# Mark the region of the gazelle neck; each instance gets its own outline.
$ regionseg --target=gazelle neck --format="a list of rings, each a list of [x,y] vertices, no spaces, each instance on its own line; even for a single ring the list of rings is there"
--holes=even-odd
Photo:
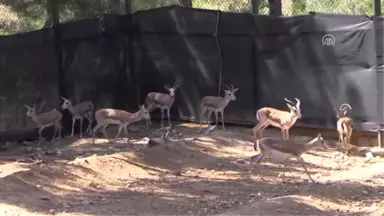
[[[139,121],[144,117],[144,113],[140,108],[140,110],[133,114],[132,115],[130,121],[131,123]]]
[[[317,137],[311,140],[305,144],[305,150],[307,151],[311,149],[316,145],[319,140]]]

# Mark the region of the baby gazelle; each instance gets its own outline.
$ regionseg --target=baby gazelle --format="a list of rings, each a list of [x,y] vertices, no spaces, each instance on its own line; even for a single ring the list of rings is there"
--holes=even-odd
[[[38,144],[39,146],[42,139],[42,131],[46,128],[50,127],[51,126],[55,126],[55,129],[53,137],[51,141],[52,142],[55,138],[58,130],[59,134],[58,135],[59,139],[61,136],[61,123],[62,115],[58,110],[54,109],[50,111],[38,114],[36,112],[36,106],[34,103],[34,107],[30,107],[26,105],[25,106],[28,110],[26,114],[27,116],[32,118],[32,119],[36,124],[39,129],[38,134],[39,132],[39,139]]]
[[[90,133],[91,135],[92,122],[94,107],[93,103],[90,101],[84,101],[77,104],[73,104],[71,100],[67,99],[68,98],[61,97],[63,100],[62,108],[63,110],[67,109],[71,112],[72,116],[72,127],[71,136],[74,136],[74,130],[75,122],[78,118],[80,121],[80,138],[82,138],[83,122],[84,117],[88,120],[88,124],[89,124],[86,131]]]
[[[97,124],[94,128],[93,131],[93,139],[92,143],[94,143],[95,137],[96,132],[102,127],[102,131],[105,137],[109,140],[110,140],[106,132],[106,127],[111,124],[118,125],[119,125],[118,131],[116,136],[115,138],[116,140],[119,136],[123,128],[126,136],[128,137],[128,135],[127,126],[132,123],[139,121],[142,119],[150,120],[150,116],[149,112],[145,107],[144,105],[141,105],[139,111],[133,114],[123,110],[115,109],[100,109],[95,112],[95,117]]]
[[[343,145],[344,144],[349,144],[353,129],[353,121],[349,116],[348,118],[346,109],[348,108],[351,110],[352,110],[351,106],[347,103],[345,103],[341,105],[337,111],[337,129],[339,136],[339,144]]]
[[[257,155],[251,157],[251,166],[255,161],[259,168],[261,161],[265,158],[270,158],[284,160],[284,168],[286,168],[286,163],[288,158],[293,157],[297,159],[300,162],[309,178],[313,183],[314,181],[309,174],[306,167],[303,158],[300,156],[318,145],[324,149],[328,148],[324,142],[322,135],[318,133],[318,136],[310,141],[306,143],[301,141],[289,140],[285,140],[280,138],[272,137],[263,138],[256,141],[254,145],[255,150],[259,149],[260,153]]]
[[[216,122],[216,127],[218,124],[218,113],[220,113],[222,118],[222,124],[223,130],[225,130],[224,121],[224,110],[227,106],[230,101],[235,101],[236,99],[235,92],[238,91],[238,88],[234,88],[233,84],[231,87],[227,86],[226,85],[225,95],[224,97],[214,96],[206,96],[202,98],[200,105],[200,131],[201,133],[202,125],[202,119],[204,115],[206,113],[206,117],[207,125],[212,112],[216,113],[215,114]]]

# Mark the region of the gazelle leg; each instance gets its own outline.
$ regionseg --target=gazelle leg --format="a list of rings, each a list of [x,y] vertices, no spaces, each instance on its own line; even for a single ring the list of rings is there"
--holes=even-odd
[[[204,108],[201,110],[200,119],[199,132],[201,132],[202,128],[203,118],[206,111],[207,111],[206,108]]]
[[[116,141],[118,137],[119,137],[121,132],[123,128],[123,124],[122,124],[120,125],[119,125],[117,134],[116,135],[114,139]]]
[[[212,113],[213,111],[212,110],[208,110],[208,112],[206,118],[206,123],[209,128],[209,121],[211,118]]]
[[[298,159],[303,167],[307,175],[312,182],[315,182],[312,178],[308,172],[307,167],[306,169],[305,163],[303,159],[304,158],[299,157]]]
[[[57,140],[61,139],[61,135],[62,127],[60,122],[59,121],[56,125],[56,126],[58,129],[58,136]]]
[[[265,123],[261,126],[260,127],[258,130],[260,139],[261,138],[263,138],[263,131],[266,130],[264,129],[270,125],[267,123]]]
[[[124,129],[124,132],[127,138],[129,144],[129,139],[128,130],[127,129],[128,125],[125,125],[123,129]]]
[[[42,144],[41,143],[41,141],[43,137],[42,136],[42,132],[45,128],[45,126],[41,126],[39,129],[38,134],[39,132],[39,138],[38,145]]]
[[[163,108],[159,108],[161,109],[161,128],[164,128],[164,122],[163,124],[164,114],[164,109]]]
[[[94,144],[95,136],[96,132],[104,125],[98,123],[93,129],[92,132],[92,144]]]
[[[80,138],[82,138],[83,122],[83,118],[80,118]]]
[[[218,122],[218,112],[216,111],[214,111],[215,115],[215,125],[217,128]]]
[[[287,129],[283,130],[285,131],[285,135],[287,140],[289,139],[289,130]]]
[[[222,121],[222,125],[224,131],[225,129],[225,125],[224,114],[224,110],[223,110],[219,113],[221,113]]]
[[[75,136],[74,135],[74,129],[76,118],[73,117],[72,120],[72,126],[71,137]]]
[[[57,133],[57,129],[56,125],[52,125],[54,126],[54,133],[52,138],[51,141],[52,143],[54,141]]]
[[[281,127],[282,138],[285,140],[286,138],[285,139],[286,133],[285,135],[285,130]]]
[[[109,139],[107,140],[111,143],[112,142],[109,137],[106,131],[106,129],[108,125],[109,124],[104,124],[102,128],[102,132],[104,135],[106,139]]]
[[[172,126],[170,118],[170,108],[167,109],[167,113],[168,119],[169,127],[173,127]]]

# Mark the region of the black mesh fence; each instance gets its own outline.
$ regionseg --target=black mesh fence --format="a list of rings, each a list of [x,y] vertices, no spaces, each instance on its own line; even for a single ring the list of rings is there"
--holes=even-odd
[[[25,116],[24,104],[44,104],[43,110],[59,108],[61,101],[59,96],[65,96],[76,102],[90,100],[99,108],[106,107],[125,108],[135,112],[149,91],[164,91],[164,85],[180,82],[180,89],[171,113],[173,119],[199,120],[199,102],[204,95],[223,95],[223,85],[232,84],[239,89],[236,102],[231,102],[225,112],[225,121],[255,123],[255,111],[264,105],[285,109],[284,97],[300,97],[304,118],[297,124],[333,127],[336,118],[332,108],[347,101],[351,103],[358,128],[364,128],[363,123],[383,123],[383,93],[382,74],[378,72],[382,63],[382,20],[361,15],[310,14],[288,17],[256,16],[250,12],[255,12],[253,1],[243,0],[160,0],[60,1],[60,5],[49,1],[31,1],[27,5],[10,1],[0,1],[0,31],[4,36],[0,36],[0,77],[4,82],[0,87],[0,130],[25,127],[32,123]],[[287,2],[282,0],[282,13],[287,15],[307,13],[313,5],[295,5],[299,2],[292,0],[290,7],[283,5]],[[266,1],[260,1],[257,9],[259,14],[269,14],[270,7]],[[67,112],[64,119],[64,125],[67,129],[71,120]],[[32,32],[43,27],[52,27]],[[153,113],[157,118],[160,113]]]

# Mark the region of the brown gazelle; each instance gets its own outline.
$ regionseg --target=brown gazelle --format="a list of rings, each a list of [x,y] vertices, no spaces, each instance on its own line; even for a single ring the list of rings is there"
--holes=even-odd
[[[61,135],[61,125],[62,113],[55,109],[42,113],[37,114],[36,111],[36,104],[33,105],[35,106],[31,107],[25,105],[26,109],[27,107],[27,111],[26,116],[33,118],[32,119],[36,124],[39,129],[38,134],[39,132],[39,140],[38,142],[39,146],[42,139],[42,131],[46,128],[50,127],[51,126],[55,126],[55,129],[53,137],[51,141],[51,142],[54,141],[56,136],[57,132],[59,133],[58,136],[60,139]]]
[[[218,113],[220,113],[222,118],[222,124],[223,130],[225,130],[224,121],[224,110],[227,106],[230,101],[235,101],[236,99],[235,92],[238,91],[238,88],[234,88],[233,84],[231,87],[227,86],[226,85],[225,93],[224,97],[216,96],[206,96],[202,98],[200,105],[200,132],[202,128],[202,119],[205,113],[206,115],[206,122],[208,125],[210,117],[213,111],[215,113],[216,123],[216,127],[218,124]]]
[[[150,120],[150,115],[148,109],[146,109],[144,105],[141,105],[136,113],[131,113],[123,110],[115,109],[100,109],[95,112],[95,117],[97,124],[93,129],[93,139],[92,144],[95,140],[95,135],[98,130],[102,127],[102,131],[105,137],[111,142],[106,132],[107,125],[117,125],[119,126],[117,134],[115,138],[116,139],[118,138],[123,128],[125,134],[128,139],[128,133],[127,126],[132,123],[139,121],[144,118],[147,120]]]
[[[179,84],[175,83],[172,87],[168,85],[169,84],[163,86],[169,93],[169,94],[157,92],[151,92],[147,94],[145,101],[147,107],[150,112],[151,112],[158,107],[161,111],[161,127],[164,128],[164,122],[163,124],[164,114],[165,109],[167,112],[168,122],[170,127],[172,127],[172,125],[170,119],[170,111],[173,104],[175,100],[175,91],[179,88]]]
[[[349,117],[347,115],[347,110],[345,109],[350,108],[348,109],[352,110],[351,106],[347,103],[345,103],[341,105],[337,111],[337,129],[339,136],[339,143],[342,144],[349,144],[353,129],[353,120]]]
[[[300,106],[300,100],[296,98],[297,103],[295,104],[291,101],[286,98],[285,97],[285,101],[288,101],[287,105],[291,111],[283,111],[275,108],[269,107],[264,107],[260,109],[256,112],[256,117],[259,123],[253,128],[253,132],[255,140],[263,137],[262,133],[266,127],[270,125],[280,128],[282,133],[283,139],[289,139],[289,129],[295,124],[296,120],[302,117]],[[260,135],[257,138],[257,132]]]
[[[85,118],[87,119],[89,123],[88,127],[86,131],[90,133],[91,134],[92,123],[94,108],[94,106],[92,102],[88,101],[81,102],[75,105],[72,104],[71,100],[67,99],[68,98],[61,97],[64,101],[63,100],[62,108],[63,110],[67,109],[71,112],[72,116],[72,127],[71,136],[74,136],[74,130],[75,122],[78,118],[80,121],[80,138],[82,138],[83,120]]]
[[[259,168],[261,161],[265,158],[271,158],[277,160],[284,160],[284,169],[287,165],[287,160],[292,157],[296,158],[300,162],[309,178],[313,183],[314,181],[309,174],[306,167],[303,159],[301,155],[318,146],[324,148],[322,149],[327,149],[328,147],[324,142],[322,135],[318,133],[318,136],[308,142],[299,141],[293,140],[285,140],[280,138],[274,137],[268,137],[260,139],[255,141],[254,146],[255,150],[259,149],[260,153],[257,155],[251,157],[251,167],[254,161]]]

